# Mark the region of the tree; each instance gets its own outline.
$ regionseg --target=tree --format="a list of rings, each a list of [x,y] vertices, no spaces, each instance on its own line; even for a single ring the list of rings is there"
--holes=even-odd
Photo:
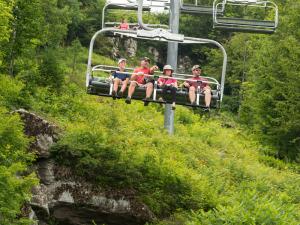
[[[241,115],[241,121],[249,125],[260,135],[262,140],[275,148],[276,157],[300,161],[300,76],[299,72],[300,50],[299,44],[300,36],[299,22],[300,18],[297,8],[292,1],[287,1],[291,4],[286,4],[282,10],[279,32],[272,36],[258,39],[249,43],[254,50],[252,58],[249,61],[249,67],[248,80],[243,85],[243,90],[244,100],[240,111]]]
[[[2,59],[4,54],[3,50],[3,46],[8,42],[10,35],[11,31],[10,22],[11,21],[13,17],[12,14],[12,10],[14,2],[12,1],[0,0],[0,25],[1,29],[0,38],[0,68],[2,64]]]

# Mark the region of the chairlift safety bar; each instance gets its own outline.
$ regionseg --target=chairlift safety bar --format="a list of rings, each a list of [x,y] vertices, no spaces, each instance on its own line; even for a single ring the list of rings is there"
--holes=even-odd
[[[162,24],[146,24],[147,26],[155,28],[160,28],[169,29],[168,25]],[[119,25],[122,23],[118,22],[105,22],[105,25],[113,25],[116,26],[114,25]],[[139,26],[139,24],[137,23],[126,23],[130,26]],[[108,26],[104,26],[106,27]]]
[[[92,68],[92,72],[97,71],[109,72],[118,71],[119,67],[113,66],[101,65],[97,65]],[[177,73],[173,73],[174,77],[177,79],[178,76],[183,77],[194,77],[194,75],[188,74]],[[216,79],[212,77],[204,76],[201,75],[201,77],[214,81],[212,83],[219,85],[221,84],[216,80]],[[129,71],[132,71],[134,70],[134,68],[130,68],[128,67],[124,69],[128,72],[125,72],[123,72],[127,74],[130,73],[132,74],[133,72],[129,72]],[[153,73],[158,74],[163,74],[163,72],[161,71],[156,71]],[[107,68],[108,69],[100,68],[103,67]]]
[[[171,77],[162,75],[148,74],[139,75],[137,73],[133,73],[123,72],[118,71],[118,73],[123,74],[136,74],[139,76],[151,77],[156,78],[163,78],[168,79],[172,78],[177,80],[179,81],[183,81],[198,82],[204,83],[217,85],[218,86],[220,85],[219,82],[212,81],[206,80],[208,81],[203,80],[199,81],[187,78],[179,78],[174,76]],[[114,71],[114,70],[101,69],[101,70],[98,69],[98,71],[102,71],[105,72],[110,73]],[[208,77],[201,76],[201,78],[210,79],[212,78]]]

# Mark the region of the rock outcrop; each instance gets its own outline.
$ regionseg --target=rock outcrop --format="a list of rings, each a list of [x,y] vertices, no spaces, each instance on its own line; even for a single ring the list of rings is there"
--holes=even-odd
[[[192,64],[192,59],[191,61],[190,57],[186,56],[180,56],[178,62],[178,67],[177,72],[180,73],[186,73],[191,74],[191,70],[193,65]]]
[[[35,114],[22,109],[16,111],[24,121],[26,134],[33,139],[30,150],[36,153],[37,158],[33,169],[35,170],[40,180],[40,185],[32,189],[33,196],[30,204],[31,210],[30,217],[36,219],[39,225],[55,224],[64,225],[98,224],[115,225],[131,225],[144,224],[148,221],[152,221],[155,217],[146,205],[137,200],[135,190],[129,189],[125,190],[105,189],[94,184],[85,181],[83,178],[74,176],[71,168],[63,167],[57,164],[51,157],[49,149],[59,138],[60,129],[56,126],[43,119]]]
[[[124,52],[128,57],[132,57],[136,56],[137,50],[137,42],[135,39],[131,38],[127,38],[123,37],[123,38],[117,37],[110,38],[113,45],[112,52],[112,56],[115,58],[120,58],[125,56],[123,55],[121,55],[120,49],[124,49],[126,51]]]

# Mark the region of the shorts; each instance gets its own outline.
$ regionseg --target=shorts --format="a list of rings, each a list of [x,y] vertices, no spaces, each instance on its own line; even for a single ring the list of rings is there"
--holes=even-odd
[[[145,79],[144,77],[144,82],[147,83],[153,83],[154,85],[154,79],[151,77],[146,77]]]
[[[120,76],[114,76],[114,79],[117,78],[121,80],[121,81],[125,81],[128,77]]]
[[[208,86],[204,86],[206,87],[202,87],[200,93],[203,94],[204,94],[205,90],[207,89],[211,90],[212,89]],[[198,86],[192,86],[195,87],[196,93],[197,91]],[[187,90],[188,93],[189,89],[188,87],[187,87],[184,88]]]
[[[122,80],[118,78],[120,80],[120,84],[124,84],[126,82],[126,78],[125,80]],[[115,78],[114,77],[114,79],[115,79]],[[113,79],[113,81],[114,81],[114,80]],[[128,81],[128,83],[129,83],[129,82]]]
[[[136,83],[138,87],[145,88],[146,88],[148,83],[149,83],[151,82],[144,83],[140,83],[136,81],[130,81],[132,84],[132,82]]]

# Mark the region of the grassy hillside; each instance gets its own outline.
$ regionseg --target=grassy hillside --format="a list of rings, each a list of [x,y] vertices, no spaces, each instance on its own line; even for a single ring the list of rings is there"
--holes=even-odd
[[[210,118],[198,115],[183,107],[177,107],[175,117],[175,134],[170,137],[163,128],[163,109],[156,105],[145,107],[139,101],[127,106],[124,101],[86,95],[82,84],[84,83],[85,60],[84,53],[77,56],[76,72],[71,73],[72,57],[62,57],[62,66],[69,75],[62,89],[58,93],[48,88],[36,87],[34,95],[26,94],[26,84],[1,74],[0,86],[7,87],[5,91],[0,91],[1,105],[9,109],[24,106],[43,115],[63,128],[64,132],[60,140],[52,149],[53,156],[62,165],[71,166],[77,175],[104,187],[127,188],[136,190],[140,200],[147,204],[159,219],[156,223],[165,224],[300,224],[300,175],[289,165],[270,157],[264,156],[259,152],[264,151],[264,147],[255,142],[250,135],[225,115],[215,115]],[[73,53],[70,49],[65,51],[67,55]],[[97,60],[104,60],[99,56],[95,56]]]
[[[195,210],[193,214],[186,217],[184,224],[190,221],[196,221],[200,224],[298,224],[299,219],[299,202],[300,184],[299,175],[283,167],[279,170],[267,166],[259,153],[261,147],[249,138],[239,127],[225,128],[226,123],[216,119],[201,118],[183,107],[176,110],[176,131],[174,136],[170,136],[162,129],[163,115],[154,105],[147,108],[138,103],[128,106],[124,102],[75,94],[71,92],[60,98],[51,99],[51,104],[39,105],[47,114],[62,124],[66,130],[65,134],[59,142],[53,149],[54,156],[61,164],[74,167],[77,174],[100,185],[121,188],[132,188],[136,190],[142,201],[146,203],[159,218],[167,217],[178,211],[189,214],[190,210]]]

